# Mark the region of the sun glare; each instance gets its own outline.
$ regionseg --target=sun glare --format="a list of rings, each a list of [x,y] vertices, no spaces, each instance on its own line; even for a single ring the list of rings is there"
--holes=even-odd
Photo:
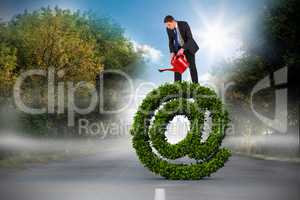
[[[243,54],[242,48],[242,42],[241,33],[246,23],[245,18],[234,18],[226,13],[226,9],[220,7],[218,12],[212,13],[204,9],[201,4],[194,2],[193,8],[198,18],[196,23],[196,27],[193,32],[201,50],[202,56],[206,56],[206,62],[209,64],[214,63],[221,59],[233,59],[239,57]],[[218,13],[217,15],[214,13]]]
[[[239,40],[238,39],[235,35],[232,29],[220,24],[210,24],[202,30],[198,31],[198,36],[200,40],[200,43],[203,49],[209,53],[212,57],[217,57],[228,58],[234,56],[238,51],[240,44]]]
[[[203,46],[204,46],[210,49],[211,51],[216,52],[221,52],[226,50],[226,45],[228,45],[230,38],[226,32],[225,30],[220,27],[209,27],[203,34]]]

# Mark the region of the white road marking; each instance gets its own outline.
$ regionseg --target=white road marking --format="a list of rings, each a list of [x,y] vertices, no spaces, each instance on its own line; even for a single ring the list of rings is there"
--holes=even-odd
[[[154,200],[165,200],[165,189],[163,188],[156,188],[155,191],[155,195]]]

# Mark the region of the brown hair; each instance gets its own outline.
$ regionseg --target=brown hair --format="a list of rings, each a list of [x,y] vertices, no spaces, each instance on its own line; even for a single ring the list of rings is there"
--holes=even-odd
[[[175,20],[173,16],[169,15],[167,15],[166,17],[165,15],[164,22],[164,23],[171,22]]]

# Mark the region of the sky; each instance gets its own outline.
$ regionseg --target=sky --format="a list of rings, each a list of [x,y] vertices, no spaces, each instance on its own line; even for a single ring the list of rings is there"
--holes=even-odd
[[[265,3],[271,0],[169,0],[125,0],[121,1],[117,0],[72,0],[68,1],[56,0],[25,0],[21,1],[13,0],[0,0],[1,4],[0,9],[0,18],[7,20],[14,15],[23,12],[25,8],[30,11],[37,9],[43,6],[57,6],[68,9],[85,11],[90,10],[100,15],[109,16],[122,26],[125,30],[126,36],[132,40],[137,48],[145,50],[145,57],[151,62],[146,66],[141,66],[146,68],[145,80],[152,81],[156,83],[160,83],[173,80],[173,74],[169,72],[159,73],[158,68],[169,66],[169,57],[168,40],[165,27],[163,21],[164,16],[169,14],[174,16],[178,20],[188,21],[195,39],[200,48],[196,55],[196,62],[200,81],[205,81],[209,76],[211,69],[224,59],[236,58],[242,54],[241,48],[242,44],[241,36],[244,30],[252,26],[257,19],[258,14],[264,9]],[[186,80],[190,80],[190,75],[187,71],[182,78]]]

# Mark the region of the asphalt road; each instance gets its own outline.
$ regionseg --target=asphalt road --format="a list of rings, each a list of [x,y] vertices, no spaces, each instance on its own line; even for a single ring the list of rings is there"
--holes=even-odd
[[[0,170],[0,199],[7,200],[109,200],[148,200],[152,199],[183,200],[191,199],[203,200],[207,199],[214,200],[281,200],[285,199],[292,200],[300,200],[300,164],[289,163],[277,161],[269,161],[237,156],[231,157],[224,167],[210,177],[197,181],[170,181],[152,174],[140,164],[132,148],[128,139],[117,140],[104,142],[99,147],[99,152],[95,155],[66,161],[52,162],[48,164],[33,165],[24,170]]]

